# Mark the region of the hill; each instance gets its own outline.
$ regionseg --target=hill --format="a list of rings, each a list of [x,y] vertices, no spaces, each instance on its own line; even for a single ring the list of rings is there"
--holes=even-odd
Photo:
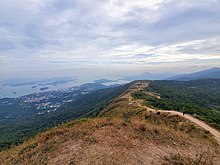
[[[33,94],[14,99],[7,98],[3,99],[0,99],[0,150],[9,148],[12,145],[17,145],[21,143],[25,140],[30,138],[38,133],[66,121],[82,117],[92,117],[97,115],[108,102],[123,92],[127,89],[128,85],[124,85],[120,86],[107,88],[107,87],[100,84],[84,84],[79,87],[67,90],[68,91],[55,91],[40,93]]]
[[[134,98],[142,99],[146,100],[146,105],[151,106],[162,109],[169,110],[174,110],[187,113],[193,115],[202,120],[207,122],[214,127],[220,130],[220,79],[203,79],[205,80],[182,81],[173,81],[169,80],[153,81],[150,84],[148,88],[141,92],[134,93]],[[157,97],[153,96],[156,95]],[[148,94],[151,93],[151,95]]]
[[[171,80],[186,81],[200,79],[206,79],[211,78],[216,79],[220,79],[220,68],[212,68],[210,69],[201,71],[189,74],[187,74],[179,75],[168,78],[168,80]]]
[[[138,99],[136,92],[144,93],[152,82],[148,81],[139,81],[130,84],[128,90],[111,101],[99,111],[92,113],[97,118],[83,118],[64,123],[45,132],[39,134],[20,145],[4,151],[0,152],[0,163],[5,164],[93,164],[151,164],[218,164],[220,160],[220,155],[219,145],[213,137],[211,132],[205,130],[199,126],[181,116],[168,112],[159,111],[145,106],[145,99]],[[147,94],[159,99],[159,96],[152,92]]]

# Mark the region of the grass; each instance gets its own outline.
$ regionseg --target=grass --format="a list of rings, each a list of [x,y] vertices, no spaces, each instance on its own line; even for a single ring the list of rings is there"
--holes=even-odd
[[[182,157],[180,153],[172,154],[171,152],[169,156],[165,156],[164,159],[165,163],[164,161],[163,165],[213,165],[212,160],[213,162],[214,157],[213,155],[209,155],[206,151],[200,151],[195,155],[197,156],[193,159],[189,157]]]
[[[84,118],[68,122],[51,129],[45,132],[39,134],[33,138],[26,141],[22,144],[5,151],[0,152],[0,163],[5,164],[78,164],[138,164],[145,162],[149,164],[186,164],[199,162],[207,165],[212,162],[211,158],[218,152],[218,147],[209,132],[195,126],[190,122],[179,116],[161,113],[160,114],[148,111],[147,109],[139,107],[136,103],[130,105],[125,98],[117,98],[111,101],[107,107],[100,113],[98,118]],[[201,155],[200,153],[206,153]]]
[[[135,147],[134,146],[131,141],[137,141],[141,147],[141,144],[146,145],[149,141],[154,143],[158,145],[171,145],[175,144],[180,146],[184,146],[190,143],[188,139],[189,137],[184,131],[191,131],[196,138],[191,141],[196,141],[201,130],[199,128],[195,128],[190,125],[186,125],[189,127],[184,130],[179,129],[178,121],[185,122],[181,119],[177,119],[176,115],[174,118],[167,116],[166,120],[159,120],[159,118],[155,117],[155,114],[147,114],[148,118],[139,119],[138,115],[135,112],[130,114],[131,119],[129,122],[123,119],[117,118],[113,119],[106,117],[99,118],[95,119],[81,119],[66,123],[56,128],[51,129],[46,132],[40,134],[33,139],[27,141],[21,145],[7,151],[1,152],[0,157],[0,161],[5,163],[14,164],[23,164],[33,162],[43,163],[50,159],[50,155],[54,152],[58,150],[60,146],[64,145],[66,142],[73,141],[77,143],[83,142],[81,143],[85,146],[90,146],[97,145],[103,143],[103,139],[108,141],[104,142],[113,147],[126,147],[127,149]],[[211,139],[204,138],[204,140],[201,135],[201,141],[208,141]],[[129,140],[125,140],[123,136],[129,137]],[[149,118],[154,118],[154,120],[149,120]],[[105,137],[106,136],[110,136],[109,139]],[[176,127],[170,125],[171,122],[174,126]],[[174,121],[177,123],[172,123]],[[154,121],[158,120],[158,122]]]
[[[152,81],[147,88],[133,92],[133,98],[145,100],[146,106],[153,107],[166,110],[174,110],[187,113],[195,116],[199,119],[204,121],[216,129],[220,130],[220,114],[219,107],[220,91],[219,93],[220,85],[220,80],[214,79],[209,79],[205,80],[187,81],[180,82],[182,81]]]

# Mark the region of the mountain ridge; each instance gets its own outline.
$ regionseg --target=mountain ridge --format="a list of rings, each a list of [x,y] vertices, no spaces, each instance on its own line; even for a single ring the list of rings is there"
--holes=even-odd
[[[118,164],[120,165],[125,164],[194,164],[200,162],[207,165],[213,163],[217,165],[219,162],[219,146],[210,133],[201,128],[196,126],[191,122],[185,119],[181,116],[170,113],[164,113],[148,107],[144,106],[144,100],[134,98],[132,92],[143,91],[151,81],[137,81],[132,83],[126,91],[109,102],[103,110],[99,113],[98,118],[83,118],[64,123],[45,132],[39,134],[33,138],[18,146],[6,151],[0,152],[0,161],[4,164],[55,164]],[[153,92],[151,95],[156,96]]]
[[[213,78],[220,79],[220,68],[216,67],[209,69],[200,71],[187,74],[177,75],[166,79],[168,80],[172,80],[187,81],[191,80],[202,79]]]

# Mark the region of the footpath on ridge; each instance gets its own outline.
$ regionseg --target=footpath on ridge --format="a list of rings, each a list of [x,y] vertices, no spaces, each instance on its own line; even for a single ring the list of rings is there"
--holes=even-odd
[[[185,119],[189,120],[195,124],[196,125],[203,128],[204,129],[210,132],[214,137],[217,141],[220,146],[220,132],[217,130],[213,128],[204,122],[188,114],[184,114],[180,112],[172,110],[167,110],[153,109],[144,105],[140,104],[143,103],[143,100],[134,100],[136,99],[132,98],[131,93],[135,91],[140,90],[144,88],[148,87],[149,82],[145,81],[140,81],[142,82],[137,82],[130,88],[128,93],[122,95],[121,97],[126,98],[128,99],[129,103],[134,103],[134,102],[138,104],[138,106],[147,109],[149,111],[165,113],[169,113],[174,115],[178,115],[185,118]]]

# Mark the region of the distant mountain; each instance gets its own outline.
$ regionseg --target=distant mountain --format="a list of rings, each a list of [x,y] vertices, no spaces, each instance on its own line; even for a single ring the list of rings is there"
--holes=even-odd
[[[189,74],[184,74],[171,77],[166,80],[171,80],[186,81],[192,80],[203,79],[211,78],[220,79],[220,68],[215,67],[217,68],[212,68],[210,69],[197,72]]]
[[[166,78],[170,77],[175,75],[172,73],[162,73],[156,74],[148,72],[145,72],[139,75],[126,77],[123,79],[128,80],[159,80],[168,79]]]
[[[77,80],[71,77],[57,77],[55,78],[44,79],[30,78],[14,78],[8,79],[3,81],[3,86],[17,87],[21,86],[32,85],[38,84],[42,86],[49,85],[53,85],[53,86],[61,84],[64,84],[72,81],[74,82]]]

